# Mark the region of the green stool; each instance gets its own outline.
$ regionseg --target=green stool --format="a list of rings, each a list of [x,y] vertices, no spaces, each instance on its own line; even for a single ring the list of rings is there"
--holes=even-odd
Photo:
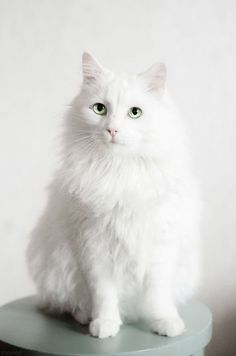
[[[156,335],[151,332],[144,323],[135,323],[131,325],[123,325],[119,333],[116,337],[101,340],[90,336],[87,327],[79,325],[70,315],[60,316],[50,316],[43,313],[36,308],[36,297],[27,297],[7,304],[0,308],[0,355],[33,355],[37,356],[42,355],[61,355],[66,356],[73,355],[96,356],[94,355],[132,356],[203,356],[205,347],[209,342],[211,338],[212,328],[212,317],[210,312],[207,307],[200,303],[195,301],[184,306],[180,309],[180,313],[185,321],[187,330],[182,336],[171,338]]]

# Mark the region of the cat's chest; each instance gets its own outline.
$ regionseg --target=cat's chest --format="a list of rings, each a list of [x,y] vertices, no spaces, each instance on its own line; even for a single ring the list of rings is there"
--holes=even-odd
[[[92,248],[96,247],[96,253],[102,256],[106,251],[113,266],[128,266],[129,269],[134,270],[141,264],[137,261],[144,261],[150,244],[155,234],[157,219],[157,211],[155,205],[143,205],[139,207],[130,206],[129,204],[125,205],[119,204],[108,210],[104,211],[93,210],[93,207],[84,205],[79,202],[79,207],[73,216],[76,217],[75,230],[75,235],[84,241],[83,244],[89,244]]]
[[[154,165],[142,164],[143,165],[133,162],[116,165],[105,165],[105,164],[88,169],[84,169],[79,179],[78,192],[80,200],[89,207],[98,211],[110,211],[118,207],[123,208],[127,211],[129,209],[135,211],[142,210],[144,206],[157,204],[162,198],[168,190],[168,181],[160,168]]]

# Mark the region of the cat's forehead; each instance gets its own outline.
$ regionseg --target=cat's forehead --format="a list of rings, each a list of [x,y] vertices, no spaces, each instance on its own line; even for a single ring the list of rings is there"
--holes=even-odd
[[[126,102],[130,100],[140,91],[138,78],[137,75],[133,74],[125,73],[120,73],[122,74],[117,74],[112,76],[112,77],[108,82],[104,83],[103,90],[103,95],[106,100],[110,102],[118,101],[121,102]]]

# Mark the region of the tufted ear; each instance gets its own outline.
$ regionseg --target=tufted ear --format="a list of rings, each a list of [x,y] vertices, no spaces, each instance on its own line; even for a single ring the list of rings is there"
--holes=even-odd
[[[140,74],[140,75],[146,84],[148,92],[149,91],[160,91],[164,90],[166,81],[167,72],[165,64],[161,63],[156,63],[151,66],[148,70]]]
[[[94,81],[102,74],[103,70],[102,66],[100,65],[90,53],[86,52],[84,52],[82,58],[82,63],[83,77],[85,82],[89,83],[92,81]]]

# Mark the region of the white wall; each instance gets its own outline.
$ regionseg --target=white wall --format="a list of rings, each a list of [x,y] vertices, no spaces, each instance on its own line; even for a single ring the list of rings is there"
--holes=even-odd
[[[22,0],[0,1],[0,175],[0,232],[0,304],[35,291],[27,274],[24,258],[27,236],[43,206],[46,195],[44,189],[56,164],[56,138],[60,128],[62,114],[78,88],[81,77],[80,70],[81,53],[85,50],[91,50],[104,64],[116,70],[141,71],[157,60],[165,61],[169,69],[169,87],[177,104],[184,114],[189,125],[197,174],[201,183],[206,204],[206,213],[204,227],[203,268],[205,272],[201,292],[201,299],[208,303],[213,312],[215,321],[215,335],[207,355],[222,356],[236,356],[236,305],[235,301],[236,289],[235,269],[236,265],[235,219],[236,203],[235,123],[236,107],[235,101],[236,63],[236,2],[228,0],[171,0],[99,0]]]

